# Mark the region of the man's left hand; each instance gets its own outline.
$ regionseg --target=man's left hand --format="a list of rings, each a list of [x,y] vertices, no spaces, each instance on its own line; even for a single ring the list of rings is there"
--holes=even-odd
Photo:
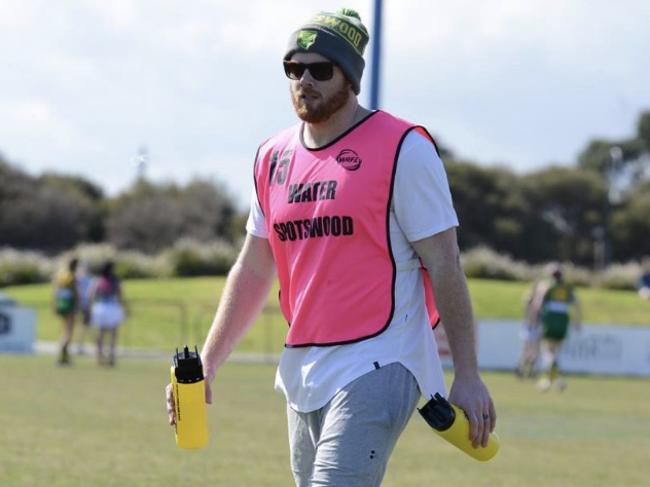
[[[470,426],[470,438],[474,447],[483,446],[487,446],[489,434],[495,429],[496,423],[496,413],[494,404],[488,390],[478,374],[474,374],[467,376],[456,376],[452,385],[449,396],[449,401],[462,409],[466,414],[469,420]]]

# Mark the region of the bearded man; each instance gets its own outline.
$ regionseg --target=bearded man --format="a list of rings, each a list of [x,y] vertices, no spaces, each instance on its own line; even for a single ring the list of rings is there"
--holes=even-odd
[[[292,102],[300,122],[265,141],[258,149],[254,171],[255,185],[244,246],[230,274],[201,354],[206,376],[206,396],[211,403],[210,385],[217,371],[263,308],[276,274],[280,282],[280,305],[289,327],[274,385],[286,398],[292,472],[297,486],[379,487],[391,453],[421,396],[447,395],[432,326],[442,319],[454,359],[455,375],[448,398],[467,412],[473,446],[486,445],[496,420],[493,402],[478,373],[473,313],[464,275],[461,268],[455,228],[458,224],[443,164],[427,130],[383,111],[370,111],[358,103],[368,32],[356,12],[345,8],[335,13],[321,12],[291,35],[283,61]],[[170,423],[175,422],[171,389],[167,394]]]

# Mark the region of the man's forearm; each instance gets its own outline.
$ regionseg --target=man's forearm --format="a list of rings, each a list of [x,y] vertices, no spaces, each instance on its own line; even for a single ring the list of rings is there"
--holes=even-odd
[[[451,261],[440,262],[433,268],[429,269],[431,279],[434,286],[436,301],[442,323],[445,329],[451,351],[456,375],[473,374],[478,372],[477,363],[474,318],[466,280],[458,259],[449,260]]]
[[[465,277],[460,262],[460,256],[455,229],[452,228],[419,241],[411,242],[427,269],[433,285],[436,302],[441,319],[447,335],[452,355],[456,375],[478,374],[475,340],[474,318],[469,294]]]
[[[242,337],[252,324],[265,305],[274,277],[273,273],[258,273],[239,262],[231,270],[228,277],[211,327],[201,352],[205,372],[208,377],[213,377],[216,370],[227,358]]]

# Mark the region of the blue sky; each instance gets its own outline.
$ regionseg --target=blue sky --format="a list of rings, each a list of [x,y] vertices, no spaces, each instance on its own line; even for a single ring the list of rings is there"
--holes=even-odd
[[[145,145],[151,155],[146,174],[153,180],[185,182],[196,176],[222,181],[244,209],[252,187],[251,166],[258,143],[295,120],[280,62],[289,33],[316,12],[346,6],[357,9],[368,28],[372,27],[372,0],[339,2],[286,0],[237,2],[216,0],[84,1],[0,0],[0,152],[9,160],[33,174],[48,170],[84,175],[114,194],[133,183],[138,148]],[[423,125],[456,154],[484,164],[501,163],[523,173],[553,163],[570,164],[589,139],[597,137],[614,138],[632,135],[639,112],[650,107],[650,3],[646,0],[536,0],[433,1],[385,0],[381,107]],[[368,104],[367,75],[360,96],[361,104]],[[369,62],[373,39],[365,56]]]

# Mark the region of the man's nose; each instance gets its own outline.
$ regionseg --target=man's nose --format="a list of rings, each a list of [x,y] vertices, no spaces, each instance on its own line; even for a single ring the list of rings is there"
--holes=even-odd
[[[303,84],[313,85],[315,81],[310,72],[309,69],[305,69],[302,75],[299,80],[300,83]]]

